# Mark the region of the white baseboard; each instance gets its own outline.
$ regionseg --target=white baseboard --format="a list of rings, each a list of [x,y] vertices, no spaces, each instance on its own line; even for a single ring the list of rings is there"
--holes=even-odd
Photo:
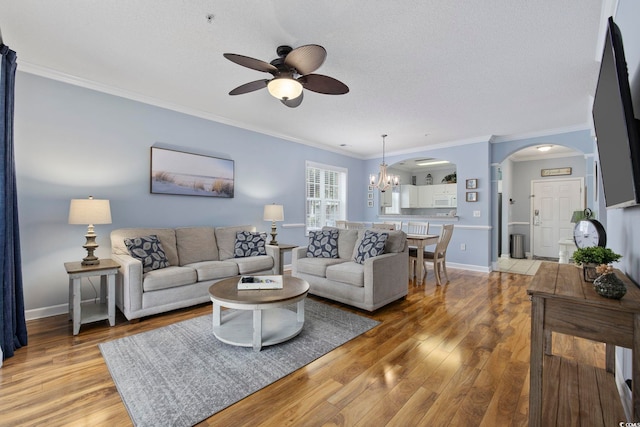
[[[25,311],[25,317],[27,321],[42,318],[65,314],[69,313],[69,304],[61,304],[59,305],[28,310]]]
[[[624,409],[627,420],[631,420],[632,406],[632,393],[626,383],[624,378],[625,376],[622,371],[622,367],[625,361],[619,359],[616,353],[615,369],[615,380],[617,387],[621,400],[622,405]]]

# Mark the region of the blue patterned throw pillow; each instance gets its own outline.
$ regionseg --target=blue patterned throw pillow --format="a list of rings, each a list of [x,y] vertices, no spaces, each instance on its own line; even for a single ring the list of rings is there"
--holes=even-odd
[[[234,249],[234,257],[238,258],[262,255],[266,255],[266,251],[265,246],[267,237],[266,233],[251,232],[245,231],[238,231],[236,234],[236,239]]]
[[[376,233],[366,229],[363,238],[358,248],[356,256],[354,259],[357,263],[363,264],[366,259],[380,255],[384,253],[385,245],[388,237],[388,233]]]
[[[339,230],[325,230],[323,231],[309,231],[309,243],[307,247],[307,257],[320,258],[338,258],[338,242]]]
[[[156,235],[150,235],[133,238],[125,238],[124,242],[131,256],[141,261],[143,266],[143,273],[158,269],[169,267],[170,265],[161,243]]]

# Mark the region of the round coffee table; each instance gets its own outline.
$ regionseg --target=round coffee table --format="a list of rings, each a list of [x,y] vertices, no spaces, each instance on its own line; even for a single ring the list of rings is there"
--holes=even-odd
[[[238,290],[240,275],[214,283],[209,289],[210,298],[213,304],[213,332],[216,338],[223,342],[237,346],[252,347],[257,352],[264,346],[273,345],[286,341],[299,334],[304,324],[304,300],[309,289],[309,284],[304,280],[289,276],[283,276],[283,289]],[[281,307],[297,302],[297,311],[295,312]],[[224,311],[226,316],[222,316],[222,307],[233,309]]]

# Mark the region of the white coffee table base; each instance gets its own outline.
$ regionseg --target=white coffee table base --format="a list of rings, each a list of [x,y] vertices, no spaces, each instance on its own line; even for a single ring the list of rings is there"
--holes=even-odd
[[[225,310],[223,316],[220,304],[213,302],[213,332],[216,338],[228,344],[246,347],[253,347],[254,351],[260,351],[262,347],[277,344],[289,340],[300,333],[304,324],[304,294],[297,304],[297,312],[278,307],[268,308],[278,304],[259,304],[260,308],[254,307],[248,310],[247,306],[236,305],[234,310]],[[235,304],[224,303],[224,307],[228,307]]]

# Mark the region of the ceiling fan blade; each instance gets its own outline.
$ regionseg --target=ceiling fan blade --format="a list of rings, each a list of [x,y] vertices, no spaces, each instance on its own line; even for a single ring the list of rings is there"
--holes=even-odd
[[[259,80],[247,83],[237,87],[228,93],[230,95],[238,95],[247,93],[261,89],[267,87],[268,79],[262,79],[264,80]]]
[[[328,76],[316,74],[309,74],[301,77],[298,80],[303,86],[306,89],[322,94],[337,95],[349,93],[349,88],[343,83],[338,80]]]
[[[324,47],[313,44],[311,45],[304,45],[292,50],[285,58],[285,65],[295,68],[298,74],[304,75],[313,72],[321,66],[325,60],[326,56],[326,51]]]
[[[278,69],[274,66],[264,61],[241,55],[229,53],[224,53],[223,56],[229,60],[239,65],[259,71],[275,74],[278,72]]]
[[[297,107],[302,103],[303,97],[303,93],[301,93],[298,97],[291,100],[281,100],[282,103],[288,107],[293,108]]]

